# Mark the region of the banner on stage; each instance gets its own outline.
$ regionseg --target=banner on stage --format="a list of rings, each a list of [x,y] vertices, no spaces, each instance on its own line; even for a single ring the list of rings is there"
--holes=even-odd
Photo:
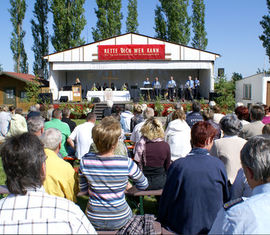
[[[129,45],[99,45],[98,48],[98,60],[164,60],[165,58],[165,45],[157,44],[142,45],[136,44],[133,44]]]

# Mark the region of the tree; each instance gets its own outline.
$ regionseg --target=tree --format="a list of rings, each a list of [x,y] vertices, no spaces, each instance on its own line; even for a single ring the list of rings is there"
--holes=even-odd
[[[129,0],[128,7],[128,16],[126,22],[126,31],[128,32],[132,32],[136,33],[138,32],[137,27],[138,29],[138,23],[137,19],[138,15],[137,10],[137,0]]]
[[[263,42],[263,46],[266,50],[266,54],[269,58],[269,62],[270,60],[270,14],[269,16],[270,10],[270,0],[265,1],[267,2],[268,14],[263,16],[262,18],[263,18],[260,22],[261,25],[263,29],[263,34],[258,38]]]
[[[160,39],[167,40],[167,25],[163,15],[162,8],[159,6],[158,5],[155,11],[155,26],[154,28],[156,32],[156,37]]]
[[[0,72],[4,71],[3,70],[2,64],[0,64]]]
[[[157,6],[156,12],[156,19],[155,17],[156,26],[155,28],[157,35],[163,35],[164,33],[158,30],[164,30],[163,22],[162,18],[164,17],[164,21],[166,22],[166,37],[169,41],[179,43],[186,45],[189,43],[190,37],[190,31],[189,27],[191,20],[188,14],[187,10],[188,4],[188,0],[159,0],[161,4],[161,7]]]
[[[24,48],[23,39],[25,35],[25,30],[24,32],[22,28],[23,18],[24,20],[27,4],[26,6],[25,0],[10,0],[11,7],[9,10],[11,16],[11,20],[13,28],[12,36],[10,46],[11,49],[13,54],[13,58],[15,62],[14,71],[20,73],[28,73],[28,68],[27,55]]]
[[[34,44],[32,48],[34,55],[35,59],[33,65],[33,70],[35,75],[39,75],[40,70],[42,70],[43,77],[47,79],[48,77],[48,72],[47,63],[43,58],[43,56],[47,55],[49,50],[48,48],[49,40],[49,36],[47,24],[48,24],[47,18],[49,9],[47,0],[36,0],[36,2],[34,6],[34,9],[33,14],[36,19],[36,23],[34,19],[31,20],[32,28],[31,26],[32,31],[32,35],[34,40]]]
[[[216,97],[215,99],[218,105],[222,108],[226,110],[229,109],[227,110],[233,111],[235,106],[235,84],[233,80],[227,81],[227,78],[224,76],[220,76],[215,79],[215,91],[218,95],[217,99]]]
[[[86,20],[83,14],[84,12],[84,6],[85,0],[52,0],[50,9],[53,14],[53,26],[54,34],[51,38],[52,45],[56,51],[60,51],[74,47],[79,46],[86,42],[81,37],[81,33],[84,28],[86,24]]]
[[[193,47],[198,49],[205,50],[207,46],[208,42],[208,40],[206,37],[207,34],[205,30],[205,7],[204,0],[193,0],[192,8],[193,10],[192,23],[194,35],[192,41],[192,45]]]
[[[94,41],[96,41],[122,34],[121,33],[121,21],[123,17],[122,13],[120,12],[122,4],[121,5],[121,0],[112,0],[108,1],[104,0],[96,0],[97,5],[99,9],[95,9],[95,12],[98,19],[97,18],[96,28],[92,27],[92,33]]]
[[[243,78],[242,74],[234,72],[232,75],[231,79],[234,83],[239,80],[242,80]]]

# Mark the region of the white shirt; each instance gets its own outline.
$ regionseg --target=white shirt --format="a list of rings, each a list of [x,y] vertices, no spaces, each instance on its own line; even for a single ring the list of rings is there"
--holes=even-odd
[[[84,123],[79,125],[75,127],[75,128],[69,137],[74,141],[75,139],[76,145],[76,157],[79,159],[81,159],[85,154],[89,152],[90,146],[93,142],[92,135],[92,128],[94,127],[94,123],[90,122],[86,122]]]
[[[11,194],[0,201],[0,234],[96,234],[95,230],[81,209],[71,201],[64,198],[53,196],[46,193],[43,187],[36,189],[28,190],[26,195],[17,195]]]
[[[145,121],[138,123],[134,128],[130,138],[130,140],[136,143],[140,140],[141,136],[141,132],[140,131],[145,122]]]

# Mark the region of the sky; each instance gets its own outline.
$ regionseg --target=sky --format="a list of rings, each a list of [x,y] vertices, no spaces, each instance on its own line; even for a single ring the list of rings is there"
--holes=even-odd
[[[240,73],[244,77],[250,76],[254,74],[260,69],[269,69],[269,59],[266,55],[265,51],[259,38],[263,31],[260,22],[263,16],[267,14],[267,9],[266,0],[205,0],[205,26],[208,40],[207,51],[213,52],[222,55],[215,62],[215,77],[219,68],[224,68],[226,76],[229,80],[234,72]],[[0,43],[0,63],[5,71],[14,71],[14,63],[10,46],[12,27],[10,20],[10,14],[8,11],[10,4],[10,0],[0,0],[0,26],[1,30]],[[138,32],[143,35],[155,37],[154,22],[154,13],[156,6],[160,2],[157,0],[138,0],[138,24],[139,22]],[[28,57],[29,69],[29,73],[33,73],[32,69],[33,65],[34,55],[32,51],[33,41],[30,22],[33,17],[34,0],[26,0],[27,6],[26,14],[23,23],[23,28],[26,32],[24,43],[25,49]],[[93,42],[92,33],[92,27],[95,27],[97,19],[94,10],[96,4],[96,0],[85,0],[85,15],[87,22],[82,34],[87,44]],[[126,33],[126,29],[125,25],[127,14],[127,8],[128,0],[122,0],[122,10],[123,16],[121,33]],[[52,16],[50,12],[49,17],[49,32],[52,36]],[[49,53],[56,52],[50,43],[49,49]],[[190,0],[189,12],[191,15],[191,6],[192,0]],[[188,45],[191,46],[191,39]]]

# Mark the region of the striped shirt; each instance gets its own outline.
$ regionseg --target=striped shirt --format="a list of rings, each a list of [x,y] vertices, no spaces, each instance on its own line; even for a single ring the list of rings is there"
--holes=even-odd
[[[71,201],[64,198],[53,196],[46,193],[43,187],[41,188],[28,190],[26,195],[17,195],[11,194],[0,201],[0,234],[87,234],[96,234],[95,230],[80,208]]]
[[[148,181],[136,164],[129,158],[125,156],[117,155],[109,157],[102,157],[93,153],[88,153],[82,159],[80,165],[80,189],[84,192],[88,190],[89,195],[90,195],[87,207],[87,216],[95,227],[94,221],[104,220],[113,221],[119,220],[123,221],[122,226],[131,218],[132,214],[131,210],[126,201],[124,192],[129,178],[132,179],[138,189],[143,190],[148,187]]]

